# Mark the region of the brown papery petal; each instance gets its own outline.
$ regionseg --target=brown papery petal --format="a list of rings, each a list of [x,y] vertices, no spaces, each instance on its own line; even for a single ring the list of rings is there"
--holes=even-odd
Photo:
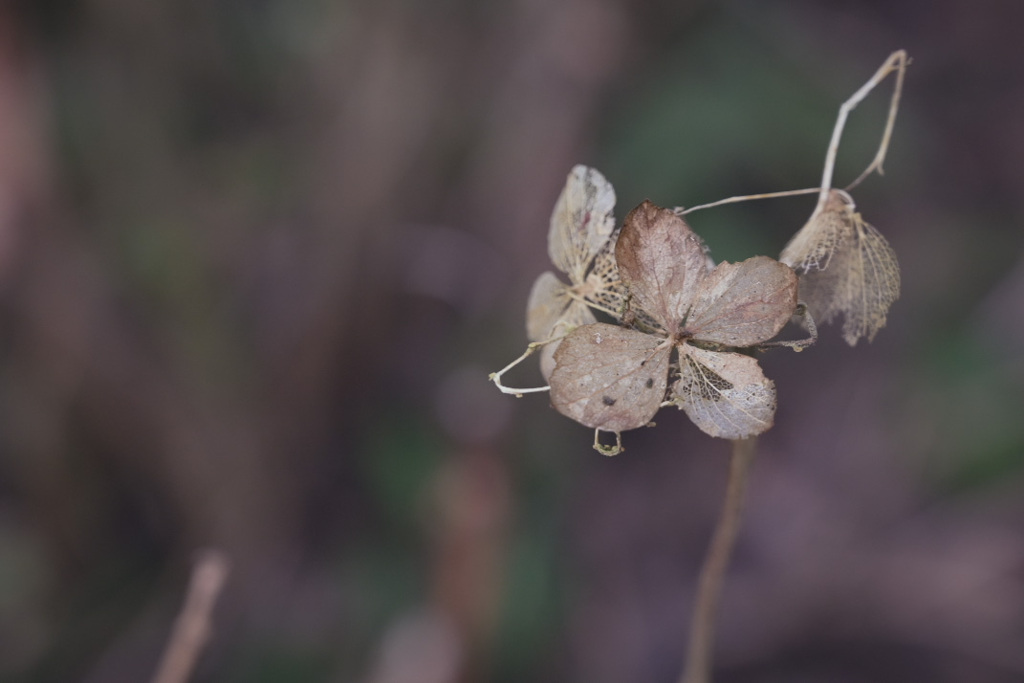
[[[616,199],[613,187],[598,170],[577,164],[570,173],[565,186],[557,201],[551,217],[548,241],[550,259],[556,267],[567,274],[574,285],[582,284],[589,265],[601,248],[609,239],[615,227],[613,211]]]
[[[844,192],[831,190],[822,211],[814,216],[790,241],[783,250],[779,260],[801,273],[827,269],[834,254],[843,250],[853,238],[852,213],[850,207],[849,195]]]
[[[627,291],[620,278],[614,255],[616,236],[615,233],[596,255],[586,276],[585,285],[580,289],[587,300],[614,317],[618,319],[621,315],[625,306]]]
[[[645,201],[628,214],[616,245],[616,257],[620,275],[637,305],[655,317],[665,329],[671,332],[676,330],[696,296],[699,284],[707,275],[707,261],[702,242],[683,219],[671,211]]]
[[[800,298],[807,303],[812,316],[819,322],[828,322],[840,313],[844,314],[843,337],[853,347],[862,336],[870,341],[886,322],[888,310],[900,294],[900,272],[895,253],[882,235],[855,211],[852,198],[845,192],[832,190],[822,211],[814,216],[797,234],[783,252],[780,260],[793,266],[800,275]]]
[[[546,383],[549,379],[555,366],[554,355],[562,342],[559,338],[569,334],[578,327],[596,323],[593,313],[583,303],[574,300],[567,309],[565,314],[556,324],[552,330],[550,338],[557,338],[542,348],[540,356],[540,369]]]
[[[619,432],[640,427],[650,422],[664,400],[671,349],[666,340],[631,330],[601,323],[578,328],[563,340],[555,354],[556,366],[550,377],[551,403],[561,413],[588,427],[613,432]]]
[[[733,439],[745,438],[762,433],[772,426],[776,405],[776,394],[773,382],[765,377],[755,359],[738,353],[710,351],[684,344],[680,349],[680,377],[673,387],[673,398],[701,430],[714,437]]]
[[[527,337],[534,342],[549,338],[552,330],[565,311],[572,299],[569,295],[567,286],[562,282],[552,272],[545,272],[538,277],[531,290],[527,305],[526,324]]]
[[[895,253],[883,236],[872,226],[864,221],[859,214],[853,213],[853,237],[849,248],[835,254],[829,267],[823,271],[811,271],[800,277],[801,296],[807,303],[812,315],[822,322],[828,322],[841,312],[844,316],[843,337],[853,347],[862,336],[871,341],[886,322],[888,310],[900,295],[900,271]]]
[[[701,284],[685,326],[695,339],[714,342],[736,347],[748,347],[767,340],[778,334],[792,316],[797,304],[797,276],[791,268],[766,256],[757,256],[737,264],[725,262],[719,264]]]
[[[569,288],[549,271],[539,276],[532,288],[528,303],[527,314],[527,336],[532,342],[542,341],[564,334],[579,326],[593,323],[597,320],[585,305],[572,297],[569,292]]]

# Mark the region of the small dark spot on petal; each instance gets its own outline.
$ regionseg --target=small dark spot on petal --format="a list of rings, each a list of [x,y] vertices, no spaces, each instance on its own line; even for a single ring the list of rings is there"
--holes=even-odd
[[[653,388],[654,382],[653,378],[649,378],[646,382],[646,386],[648,389]]]
[[[602,401],[606,406],[612,406],[616,403],[616,399],[606,395],[607,396],[603,396]]]

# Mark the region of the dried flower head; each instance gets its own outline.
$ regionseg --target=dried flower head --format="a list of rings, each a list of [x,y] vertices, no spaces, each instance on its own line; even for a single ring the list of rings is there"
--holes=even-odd
[[[879,329],[885,325],[889,308],[900,294],[900,273],[895,253],[883,236],[856,212],[852,197],[845,191],[831,190],[824,205],[793,238],[783,251],[779,259],[794,268],[800,275],[800,297],[807,305],[814,319],[819,322],[828,322],[841,312],[844,316],[843,337],[853,347],[862,336],[872,340]]]
[[[596,319],[590,308],[595,308],[616,317],[622,312],[625,290],[620,282],[614,260],[615,221],[613,212],[616,199],[612,185],[595,169],[578,164],[572,170],[552,212],[548,240],[548,251],[553,264],[570,278],[568,286],[549,270],[539,276],[531,291],[527,308],[527,335],[531,342],[540,342],[563,336],[579,326],[595,323]],[[547,379],[554,364],[552,357],[559,343],[555,340],[543,349],[541,359],[542,372]]]
[[[556,365],[550,377],[552,405],[560,412],[593,429],[617,433],[648,424],[666,399],[680,407],[706,434],[735,440],[758,434],[772,426],[776,404],[774,384],[763,375],[756,360],[735,350],[757,346],[777,335],[797,308],[797,277],[789,267],[762,255],[735,264],[724,262],[710,269],[702,242],[678,214],[645,201],[627,216],[615,249],[619,272],[630,294],[629,304],[649,313],[663,331],[652,333],[601,323],[579,326],[565,338],[554,355]],[[669,389],[670,370],[677,377]]]

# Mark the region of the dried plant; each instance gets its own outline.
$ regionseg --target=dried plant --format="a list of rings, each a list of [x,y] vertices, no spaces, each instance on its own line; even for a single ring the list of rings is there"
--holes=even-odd
[[[701,574],[682,683],[709,683],[715,615],[723,577],[739,527],[748,471],[756,450],[756,436],[773,426],[777,395],[773,382],[764,376],[754,354],[770,346],[787,346],[799,351],[816,340],[815,318],[826,322],[844,314],[843,336],[851,346],[864,336],[870,341],[885,323],[890,306],[899,296],[900,278],[896,256],[886,240],[857,213],[849,191],[874,171],[881,174],[897,111],[908,56],[899,50],[841,107],[825,159],[822,181],[817,188],[729,198],[689,209],[662,209],[646,200],[627,215],[620,231],[614,230],[614,189],[598,171],[579,165],[572,170],[552,216],[548,249],[554,265],[569,277],[568,286],[550,272],[540,276],[531,291],[526,326],[531,343],[523,355],[490,377],[503,392],[515,394],[549,390],[554,409],[595,431],[594,448],[610,456],[621,452],[621,432],[648,425],[661,407],[676,405],[706,434],[732,440],[733,455],[723,512]],[[736,201],[817,193],[818,202],[809,220],[784,249],[779,261],[759,255],[739,263],[712,263],[702,240],[688,227],[684,214]],[[898,74],[885,131],[874,160],[846,190],[832,189],[831,182],[838,146],[848,113],[879,83],[893,71]],[[518,390],[501,384],[502,376],[538,349],[542,349],[541,372],[551,385]],[[801,318],[811,338],[797,341],[772,341],[795,315]],[[600,432],[615,434],[615,445],[601,444]],[[593,311],[609,316],[610,322],[599,322]]]
[[[620,272],[631,297],[630,303],[649,313],[662,330],[654,334],[602,323],[579,326],[563,340],[554,357],[556,365],[550,378],[552,405],[562,413],[593,429],[616,433],[647,425],[666,400],[681,407],[702,430],[713,436],[735,439],[757,435],[772,426],[775,409],[774,383],[764,377],[755,359],[733,351],[738,348],[752,347],[775,336],[795,312],[797,304],[797,277],[789,267],[762,255],[737,264],[723,263],[709,271],[702,242],[679,215],[645,201],[628,215],[614,251]],[[670,372],[678,378],[668,390]]]
[[[852,197],[845,191],[831,190],[824,206],[793,239],[783,251],[780,260],[801,272],[800,285],[801,296],[818,322],[829,322],[840,313],[844,314],[843,337],[853,347],[862,336],[872,340],[879,329],[885,325],[889,308],[899,295],[900,273],[895,253],[884,237],[855,211]]]
[[[539,276],[532,289],[527,310],[527,334],[532,343],[555,339],[546,345],[541,361],[542,373],[547,380],[554,366],[553,355],[558,346],[558,339],[577,327],[597,322],[591,307],[614,316],[620,315],[625,293],[619,280],[613,256],[615,225],[613,212],[616,199],[612,185],[595,169],[577,165],[570,173],[552,214],[548,239],[548,250],[552,263],[570,279],[570,285],[566,285],[555,275],[549,271]]]
[[[848,192],[876,170],[880,175],[891,137],[908,59],[906,53],[901,50],[892,54],[867,83],[842,105],[826,156],[818,202],[809,220],[784,249],[779,260],[795,268],[801,276],[801,295],[816,320],[828,323],[840,313],[844,314],[843,337],[853,347],[862,336],[872,340],[879,329],[885,325],[889,308],[899,296],[900,284],[899,268],[895,253],[880,232],[865,221],[855,210],[854,201]],[[839,144],[848,114],[876,85],[894,71],[898,76],[883,137],[875,158],[860,176],[843,191],[831,189],[832,175]]]
[[[569,286],[549,271],[540,275],[534,283],[528,301],[526,323],[527,335],[531,342],[523,354],[499,372],[490,374],[490,378],[501,391],[519,396],[525,393],[548,391],[550,387],[514,388],[503,385],[500,377],[538,349],[542,349],[541,372],[545,379],[549,378],[555,363],[553,356],[564,336],[580,326],[598,322],[591,309],[600,311],[619,321],[624,308],[626,292],[619,278],[614,258],[614,247],[617,231],[614,218],[615,193],[612,186],[598,170],[578,164],[571,170],[551,216],[548,238],[548,250],[552,263],[570,279]]]

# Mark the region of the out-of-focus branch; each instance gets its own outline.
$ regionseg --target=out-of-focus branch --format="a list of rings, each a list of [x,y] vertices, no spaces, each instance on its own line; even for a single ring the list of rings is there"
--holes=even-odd
[[[723,510],[701,572],[684,670],[680,683],[710,683],[715,624],[718,605],[725,576],[741,523],[744,499],[751,464],[756,454],[757,441],[756,437],[732,440],[732,456]]]
[[[199,557],[194,566],[185,602],[175,624],[174,629],[152,683],[184,683],[188,680],[200,653],[211,635],[211,616],[212,610],[229,572],[229,562],[222,552],[215,550],[207,550]]]

